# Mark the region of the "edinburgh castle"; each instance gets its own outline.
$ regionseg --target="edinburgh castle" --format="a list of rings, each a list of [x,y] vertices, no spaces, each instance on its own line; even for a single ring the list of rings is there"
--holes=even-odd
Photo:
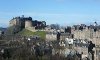
[[[24,15],[21,17],[16,17],[10,20],[9,22],[9,26],[17,26],[21,28],[22,30],[23,28],[33,31],[39,29],[44,29],[46,26],[46,22],[45,21],[41,21],[33,20],[32,17],[24,17]]]

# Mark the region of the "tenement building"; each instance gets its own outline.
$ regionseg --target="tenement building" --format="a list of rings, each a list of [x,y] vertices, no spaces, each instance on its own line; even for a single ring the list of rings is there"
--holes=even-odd
[[[85,40],[85,39],[93,41],[96,45],[99,45],[100,43],[100,26],[95,24],[94,25],[86,26],[79,25],[81,26],[78,25],[73,27],[72,30],[72,34],[74,34],[74,38],[77,39],[81,39]]]

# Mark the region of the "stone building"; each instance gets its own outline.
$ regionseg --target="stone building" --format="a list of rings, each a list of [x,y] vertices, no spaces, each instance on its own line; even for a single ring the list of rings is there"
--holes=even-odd
[[[65,40],[67,38],[73,38],[74,37],[73,34],[67,33],[61,33],[60,38],[60,40]]]
[[[32,30],[33,28],[33,30],[38,29],[44,29],[46,26],[46,22],[45,21],[41,21],[33,20],[32,17],[27,17],[21,16],[23,17],[16,17],[10,20],[9,22],[9,26],[18,26],[23,29],[24,28]]]
[[[48,41],[52,41],[57,40],[57,34],[55,33],[47,33],[46,36],[46,40]]]
[[[27,17],[21,16],[23,17],[16,17],[10,20],[9,22],[9,26],[18,26],[22,28],[25,28],[25,21],[29,20],[32,21],[32,18],[31,17]]]
[[[95,45],[100,45],[100,26],[95,26],[92,25],[88,26],[84,27],[86,28],[77,29],[73,28],[72,30],[72,34],[74,34],[74,38],[76,39],[80,39],[85,40],[85,39],[93,41],[93,43],[97,44]]]
[[[26,20],[25,23],[25,28],[32,27],[32,21],[28,20]]]
[[[35,29],[45,29],[46,25],[46,22],[44,21],[40,21],[35,20],[33,21],[32,22],[34,27],[35,25]]]
[[[9,21],[9,26],[21,25],[20,18],[21,17],[17,17],[13,18],[13,19]]]

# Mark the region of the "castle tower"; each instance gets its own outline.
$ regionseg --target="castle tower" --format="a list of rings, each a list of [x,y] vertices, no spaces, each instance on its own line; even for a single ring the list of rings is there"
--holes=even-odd
[[[20,26],[21,24],[20,17],[16,17],[12,19],[9,21],[9,26],[16,26],[16,25]]]
[[[26,20],[25,23],[25,28],[33,27],[32,26],[32,21],[30,20]]]
[[[29,30],[33,32],[35,32],[35,26],[34,28],[31,20],[26,20],[25,23],[25,29]]]

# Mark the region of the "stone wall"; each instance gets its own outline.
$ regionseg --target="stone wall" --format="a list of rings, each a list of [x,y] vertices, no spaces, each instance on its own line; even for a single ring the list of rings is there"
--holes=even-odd
[[[32,21],[28,20],[26,21],[25,22],[25,28],[32,27]]]
[[[16,19],[8,21],[10,22],[9,25],[10,26],[17,25],[17,23]]]

